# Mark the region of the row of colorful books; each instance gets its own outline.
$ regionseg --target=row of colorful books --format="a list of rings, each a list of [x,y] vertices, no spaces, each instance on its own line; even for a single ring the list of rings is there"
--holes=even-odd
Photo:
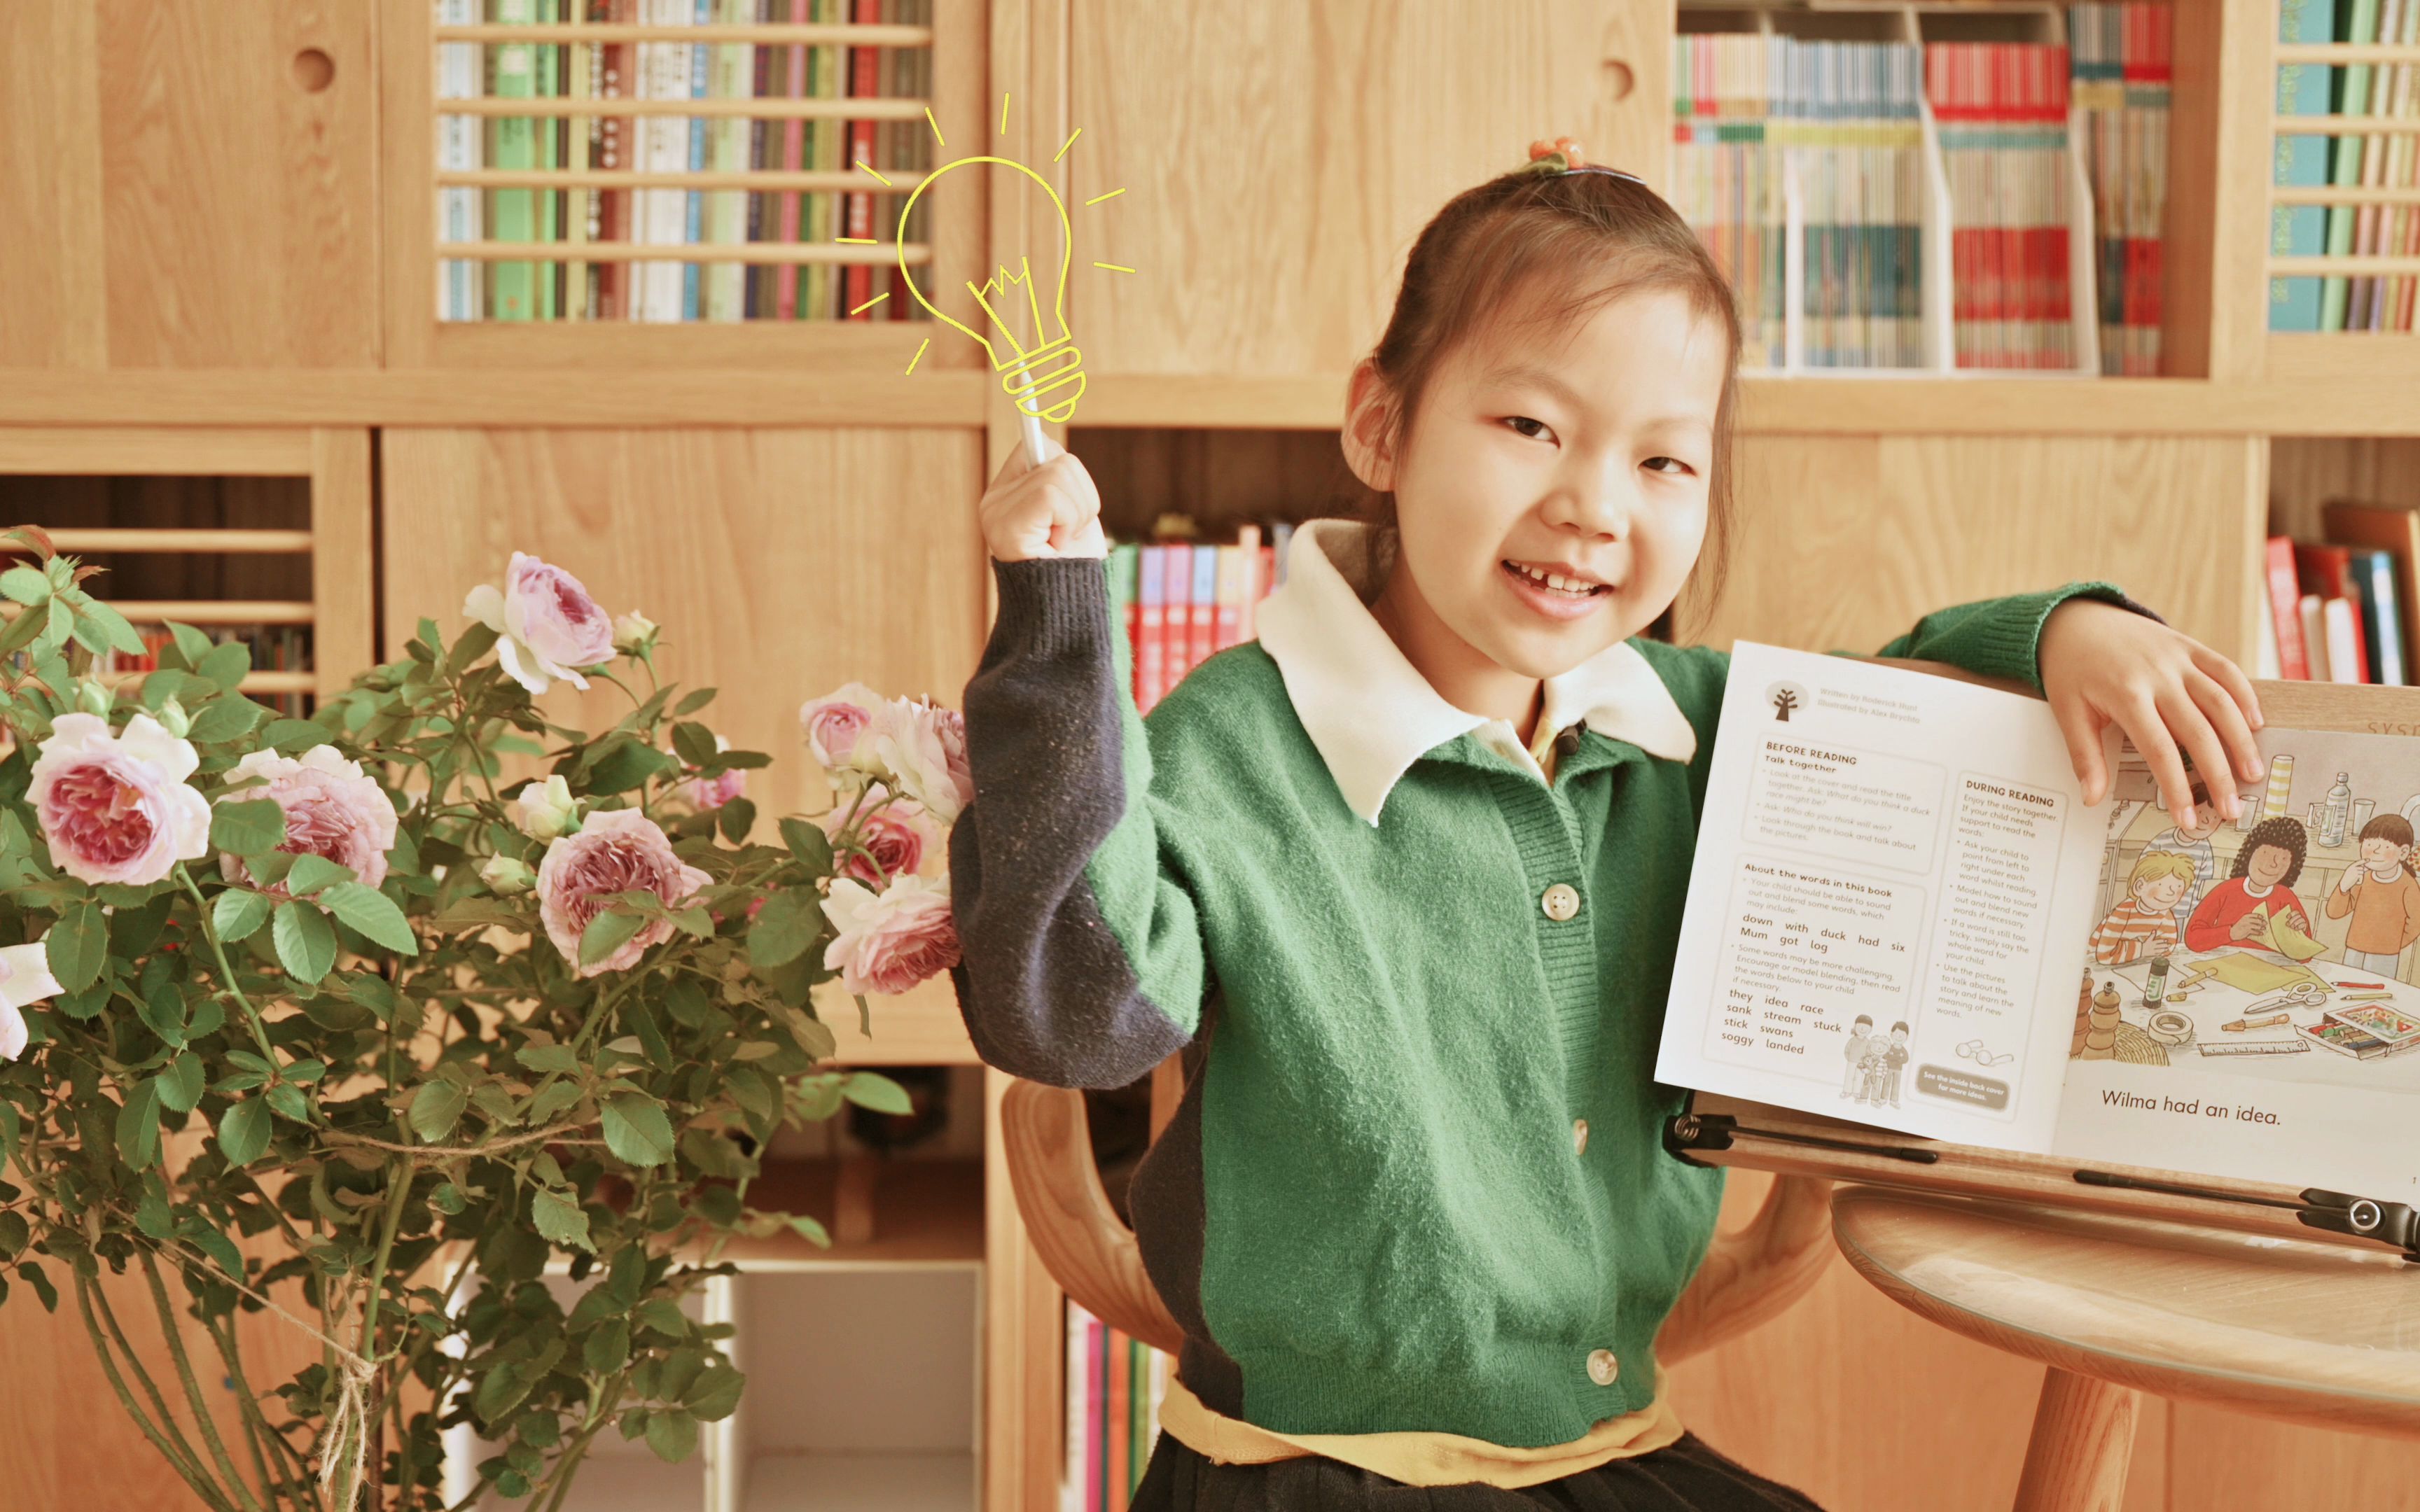
[[[254,671],[307,671],[313,670],[311,633],[306,625],[208,625],[199,628],[215,645],[240,641],[249,647]],[[164,626],[138,625],[133,627],[147,650],[139,656],[104,648],[94,656],[92,670],[98,676],[146,672],[159,669],[159,652],[173,643],[173,637]],[[311,712],[312,695],[301,692],[254,693],[245,696],[285,717],[304,717]]]
[[[2294,276],[2271,280],[2270,329],[2293,332],[2412,331],[2419,281],[2410,277]],[[2295,64],[2276,68],[2275,110],[2281,116],[2420,116],[2420,64]],[[2409,189],[2413,186],[2420,147],[2411,131],[2340,135],[2278,135],[2273,156],[2274,183],[2297,188],[2327,185]],[[2272,208],[2272,252],[2290,255],[2410,255],[2420,251],[2420,208],[2407,205],[2276,206]],[[2412,44],[2420,40],[2420,0],[2281,0],[2279,39],[2290,43]]]
[[[441,319],[700,321],[928,318],[894,265],[579,260],[574,243],[830,243],[843,237],[896,242],[905,192],[884,192],[861,162],[891,177],[932,167],[930,129],[924,122],[717,116],[485,117],[440,114],[440,169],[650,172],[859,171],[866,191],[821,192],[707,189],[440,187],[440,240],[566,244],[566,260],[442,260],[437,301]],[[923,97],[931,90],[931,49],[782,43],[657,41],[535,42],[439,42],[439,94],[447,98],[691,99]],[[932,0],[434,0],[441,24],[549,24],[571,21],[658,26],[832,23],[927,23]],[[911,243],[927,236],[928,205],[919,202],[905,231]]]
[[[1094,1317],[1072,1299],[1065,1299],[1065,1441],[1060,1512],[1126,1512],[1159,1434],[1159,1409],[1173,1363],[1171,1357]]]
[[[2414,603],[2420,603],[2420,580],[2413,576],[2420,560],[2420,511],[2336,501],[2323,510],[2324,541],[2311,544],[2278,535],[2268,540],[2263,591],[2259,595],[2260,641],[2256,648],[2257,676],[2342,683],[2410,686],[2414,680]]]
[[[2074,279],[2092,279],[2103,373],[2157,373],[2172,14],[2166,4],[2094,4],[2071,8],[2072,48],[2049,43],[1806,40],[1780,34],[1701,34],[1675,38],[1673,199],[1739,288],[1751,366],[1874,368],[2074,368],[2079,363]],[[1949,286],[1938,305],[1947,338],[1926,334],[1926,225],[1947,223]],[[2091,269],[2077,266],[2072,229],[2089,213],[2096,232]],[[1791,310],[1789,225],[1802,225],[1796,310]],[[2071,192],[2079,155],[2091,195],[2088,212]],[[1936,148],[1941,188],[1930,187]]]
[[[1280,580],[1285,549],[1294,526],[1282,521],[1269,526],[1265,544],[1259,524],[1241,525],[1233,543],[1183,541],[1113,544],[1107,563],[1113,623],[1125,624],[1130,653],[1135,703],[1145,714],[1194,667],[1218,651],[1256,638],[1255,611],[1259,601]]]

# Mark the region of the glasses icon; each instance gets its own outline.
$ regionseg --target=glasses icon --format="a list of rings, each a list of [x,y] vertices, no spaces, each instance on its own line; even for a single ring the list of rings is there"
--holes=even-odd
[[[2003,1053],[1995,1056],[1987,1049],[1980,1038],[1964,1042],[1955,1047],[1955,1052],[1959,1057],[1973,1060],[1984,1068],[1992,1068],[2016,1059],[2015,1053]]]

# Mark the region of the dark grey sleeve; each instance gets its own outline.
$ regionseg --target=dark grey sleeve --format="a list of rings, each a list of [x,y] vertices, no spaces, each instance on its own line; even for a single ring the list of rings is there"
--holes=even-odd
[[[1000,613],[963,702],[975,796],[950,832],[949,859],[962,961],[952,972],[970,1037],[984,1061],[1016,1075],[1060,1087],[1110,1088],[1129,1084],[1189,1041],[1197,1028],[1206,970],[1194,900],[1161,863],[1163,830],[1179,819],[1151,795],[1151,753],[1130,693],[1124,635],[1109,626],[1105,563],[1093,557],[996,563]]]

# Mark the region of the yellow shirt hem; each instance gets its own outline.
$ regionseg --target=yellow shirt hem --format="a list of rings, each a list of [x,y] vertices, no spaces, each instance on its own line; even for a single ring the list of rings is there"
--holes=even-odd
[[[1322,1456],[1362,1468],[1410,1486],[1432,1487],[1478,1482],[1515,1489],[1590,1470],[1613,1459],[1645,1454],[1676,1443],[1685,1430],[1665,1394],[1659,1371],[1655,1400],[1643,1411],[1598,1422],[1584,1436],[1561,1444],[1512,1448],[1472,1437],[1435,1431],[1393,1431],[1355,1434],[1283,1434],[1211,1411],[1171,1373],[1167,1381],[1159,1416],[1161,1428],[1187,1446],[1218,1464],[1255,1464],[1308,1456]]]

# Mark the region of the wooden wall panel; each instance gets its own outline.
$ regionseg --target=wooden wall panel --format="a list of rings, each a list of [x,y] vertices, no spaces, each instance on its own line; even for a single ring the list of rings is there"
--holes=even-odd
[[[11,0],[0,9],[0,249],[8,296],[0,301],[0,367],[170,368],[370,366],[377,361],[372,9],[351,0],[295,0],[229,7],[200,0]]]
[[[799,703],[856,678],[889,695],[925,693],[956,704],[979,650],[983,558],[974,520],[981,437],[971,430],[790,430],[532,431],[388,430],[382,440],[385,650],[395,656],[424,614],[458,632],[464,594],[479,582],[499,582],[514,549],[535,553],[576,575],[610,612],[641,611],[665,627],[657,667],[666,678],[722,689],[702,716],[735,745],[773,753],[773,767],[749,776],[749,794],[767,816],[822,805],[795,723]],[[600,729],[630,707],[620,689],[597,681],[586,696],[560,687],[546,699],[553,716],[581,728]]]
[[[1739,451],[1740,521],[1728,588],[1709,616],[1700,607],[1689,621],[1711,644],[1744,638],[1817,649],[1873,650],[1935,608],[2086,578],[2111,579],[2186,632],[2240,659],[2249,653],[2256,604],[2252,596],[2265,483],[2265,442],[2242,439],[1841,437],[1745,437]]]
[[[2322,514],[2324,504],[2339,500],[2420,508],[2420,440],[2409,438],[2280,438],[2273,441],[2269,492],[2271,531],[2310,542],[2323,539]]]
[[[1379,337],[1414,236],[1453,194],[1522,163],[1533,138],[1575,135],[1591,160],[1632,167],[1660,182],[1668,153],[1669,4],[1548,0],[1474,6],[1455,0],[1237,6],[1223,0],[1072,0],[1067,122],[1084,132],[1066,157],[1078,251],[1067,310],[1092,373],[1285,375],[1342,373]],[[1126,193],[1088,209],[1081,201],[1123,186]],[[1137,269],[1133,275],[1092,269],[1094,258]]]

